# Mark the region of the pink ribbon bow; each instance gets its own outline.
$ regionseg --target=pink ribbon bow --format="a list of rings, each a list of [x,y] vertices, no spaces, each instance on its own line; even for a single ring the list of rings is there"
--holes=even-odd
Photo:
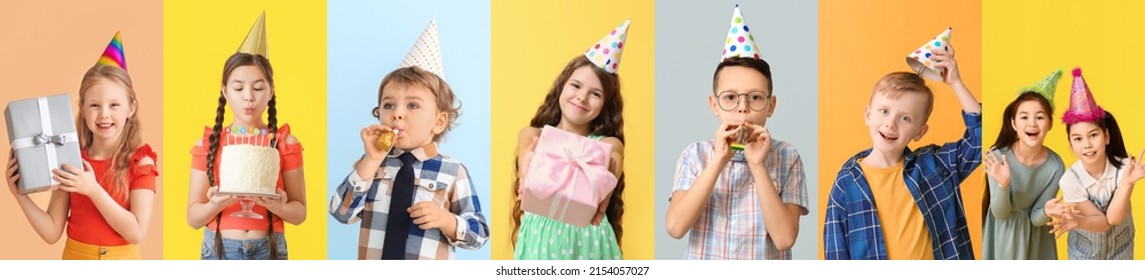
[[[557,145],[543,145],[546,147],[538,147],[538,153],[534,157],[529,177],[533,178],[529,187],[536,196],[543,199],[551,197],[561,190],[572,192],[585,184],[592,189],[592,201],[599,203],[615,186],[617,179],[608,169],[608,161],[609,151],[601,143],[581,137],[566,140]],[[583,193],[578,191],[574,193]]]

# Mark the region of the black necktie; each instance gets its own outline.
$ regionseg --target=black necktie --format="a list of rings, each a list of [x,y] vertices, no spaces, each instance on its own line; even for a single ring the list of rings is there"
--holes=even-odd
[[[409,233],[409,228],[412,223],[411,218],[407,210],[411,205],[414,195],[415,186],[414,183],[414,174],[412,164],[416,161],[416,157],[407,151],[399,156],[402,162],[402,166],[398,172],[392,187],[390,206],[387,215],[387,222],[383,246],[382,259],[406,259],[406,245]]]

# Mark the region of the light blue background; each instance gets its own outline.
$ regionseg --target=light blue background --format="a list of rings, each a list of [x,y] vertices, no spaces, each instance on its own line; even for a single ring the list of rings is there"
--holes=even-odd
[[[327,190],[331,195],[352,169],[352,165],[363,153],[363,145],[358,134],[362,128],[378,122],[370,112],[377,104],[377,90],[383,77],[398,66],[431,19],[436,18],[446,80],[462,103],[461,114],[454,127],[438,145],[442,153],[458,159],[467,166],[480,200],[481,210],[491,225],[490,196],[490,5],[490,1],[352,1],[330,0],[328,6],[328,169]],[[334,260],[357,259],[360,224],[343,225],[327,214],[328,234],[328,258]],[[456,259],[489,259],[491,244],[487,244],[477,251],[457,249]]]

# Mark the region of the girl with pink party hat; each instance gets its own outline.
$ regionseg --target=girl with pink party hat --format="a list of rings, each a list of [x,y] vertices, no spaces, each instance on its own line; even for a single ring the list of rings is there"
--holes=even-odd
[[[76,123],[84,166],[72,166],[64,164],[62,168],[53,170],[53,178],[60,183],[52,193],[47,210],[40,209],[28,196],[17,192],[20,164],[10,155],[7,171],[7,180],[12,192],[32,227],[43,240],[52,245],[67,231],[67,239],[61,259],[106,260],[141,258],[138,244],[144,241],[154,210],[157,170],[156,166],[157,154],[142,140],[141,123],[137,114],[138,104],[132,82],[127,70],[120,34],[116,33],[95,65],[88,69],[80,84],[78,117]]]
[[[1069,107],[1062,117],[1065,124],[1071,150],[1078,159],[1062,176],[1060,183],[1063,197],[1046,202],[1045,212],[1054,219],[1049,223],[1054,227],[1053,231],[1058,237],[1068,231],[1068,259],[1113,259],[1132,260],[1133,256],[1135,231],[1130,208],[1130,200],[1135,182],[1145,177],[1145,165],[1140,160],[1140,154],[1133,158],[1127,152],[1121,132],[1113,115],[1097,105],[1081,73],[1080,68],[1075,68],[1072,73],[1074,78]]]

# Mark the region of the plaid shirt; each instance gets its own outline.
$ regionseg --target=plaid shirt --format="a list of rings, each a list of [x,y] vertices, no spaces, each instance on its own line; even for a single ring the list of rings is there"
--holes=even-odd
[[[720,173],[713,188],[707,207],[703,209],[691,230],[688,245],[685,251],[685,259],[791,259],[791,250],[778,250],[765,228],[755,183],[746,162],[731,161]],[[765,164],[782,202],[802,206],[802,215],[808,214],[806,185],[802,162],[794,146],[778,140],[773,140],[771,150],[767,156]],[[684,151],[679,159],[675,173],[674,190],[689,190],[715,153],[711,139],[691,144]]]
[[[962,112],[966,129],[961,139],[942,145],[929,145],[912,152],[908,148],[904,154],[904,177],[913,198],[923,215],[932,242],[935,259],[974,259],[959,185],[981,164],[981,115]],[[872,198],[871,190],[857,161],[871,154],[869,149],[849,159],[839,172],[830,193],[823,232],[824,232],[825,259],[887,259],[884,232],[879,222]],[[892,212],[898,209],[885,209]]]
[[[438,229],[423,230],[411,222],[408,233],[406,252],[407,259],[454,259],[454,247],[474,250],[483,246],[489,238],[489,227],[481,210],[476,191],[472,185],[466,168],[456,159],[436,153],[436,143],[410,151],[418,159],[413,165],[417,186],[413,203],[432,201],[453,213],[457,221],[456,240],[451,240]],[[371,183],[361,179],[353,169],[331,198],[329,212],[339,222],[348,224],[361,221],[361,231],[359,245],[359,259],[381,259],[392,185],[402,164],[398,156],[405,152],[395,147],[382,164]]]

